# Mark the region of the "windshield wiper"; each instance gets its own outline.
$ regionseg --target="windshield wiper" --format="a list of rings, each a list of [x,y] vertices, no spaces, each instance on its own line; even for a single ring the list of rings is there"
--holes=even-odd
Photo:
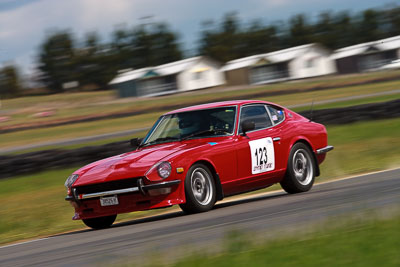
[[[161,137],[163,138],[158,138],[150,142],[146,143],[139,147],[142,147],[155,144],[161,143],[169,141],[173,141],[180,140],[180,138],[174,137]]]
[[[182,140],[186,140],[192,137],[199,136],[209,133],[215,135],[219,133],[232,134],[228,131],[223,129],[214,129],[212,130],[208,129],[210,130],[205,130],[193,133],[189,135],[182,138],[180,139]]]

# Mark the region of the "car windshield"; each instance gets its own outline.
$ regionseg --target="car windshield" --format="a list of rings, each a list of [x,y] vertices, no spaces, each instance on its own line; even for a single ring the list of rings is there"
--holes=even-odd
[[[198,138],[229,135],[233,134],[235,122],[236,107],[228,106],[230,107],[226,107],[198,110],[165,115],[161,117],[142,143],[142,146],[178,140],[184,140],[194,138]]]

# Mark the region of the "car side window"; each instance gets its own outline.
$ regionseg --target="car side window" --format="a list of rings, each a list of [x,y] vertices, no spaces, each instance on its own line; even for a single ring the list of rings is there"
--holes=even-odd
[[[277,124],[283,121],[284,119],[284,113],[282,109],[280,108],[268,105],[268,109],[270,113],[271,117],[272,120],[274,124]]]
[[[272,123],[267,112],[265,105],[251,105],[249,106],[244,106],[241,111],[240,120],[240,124],[244,121],[248,121],[246,120],[253,121],[255,124],[255,130],[257,130],[267,128],[272,126]],[[239,125],[239,133],[242,133],[241,125]]]

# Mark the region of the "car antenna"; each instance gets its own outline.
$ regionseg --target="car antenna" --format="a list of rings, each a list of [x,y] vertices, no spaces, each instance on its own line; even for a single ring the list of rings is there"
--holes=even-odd
[[[313,121],[313,117],[314,103],[314,99],[312,99],[312,101],[310,113],[310,117],[309,122]]]

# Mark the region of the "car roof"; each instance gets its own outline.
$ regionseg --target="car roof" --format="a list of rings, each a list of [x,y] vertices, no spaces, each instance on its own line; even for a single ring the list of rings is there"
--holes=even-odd
[[[261,103],[262,104],[271,104],[280,107],[279,105],[270,102],[257,100],[231,100],[233,101],[228,101],[216,102],[204,104],[196,105],[183,108],[171,111],[164,114],[164,115],[177,113],[191,111],[204,109],[220,107],[229,106],[234,106],[238,105],[239,106],[249,104]]]

